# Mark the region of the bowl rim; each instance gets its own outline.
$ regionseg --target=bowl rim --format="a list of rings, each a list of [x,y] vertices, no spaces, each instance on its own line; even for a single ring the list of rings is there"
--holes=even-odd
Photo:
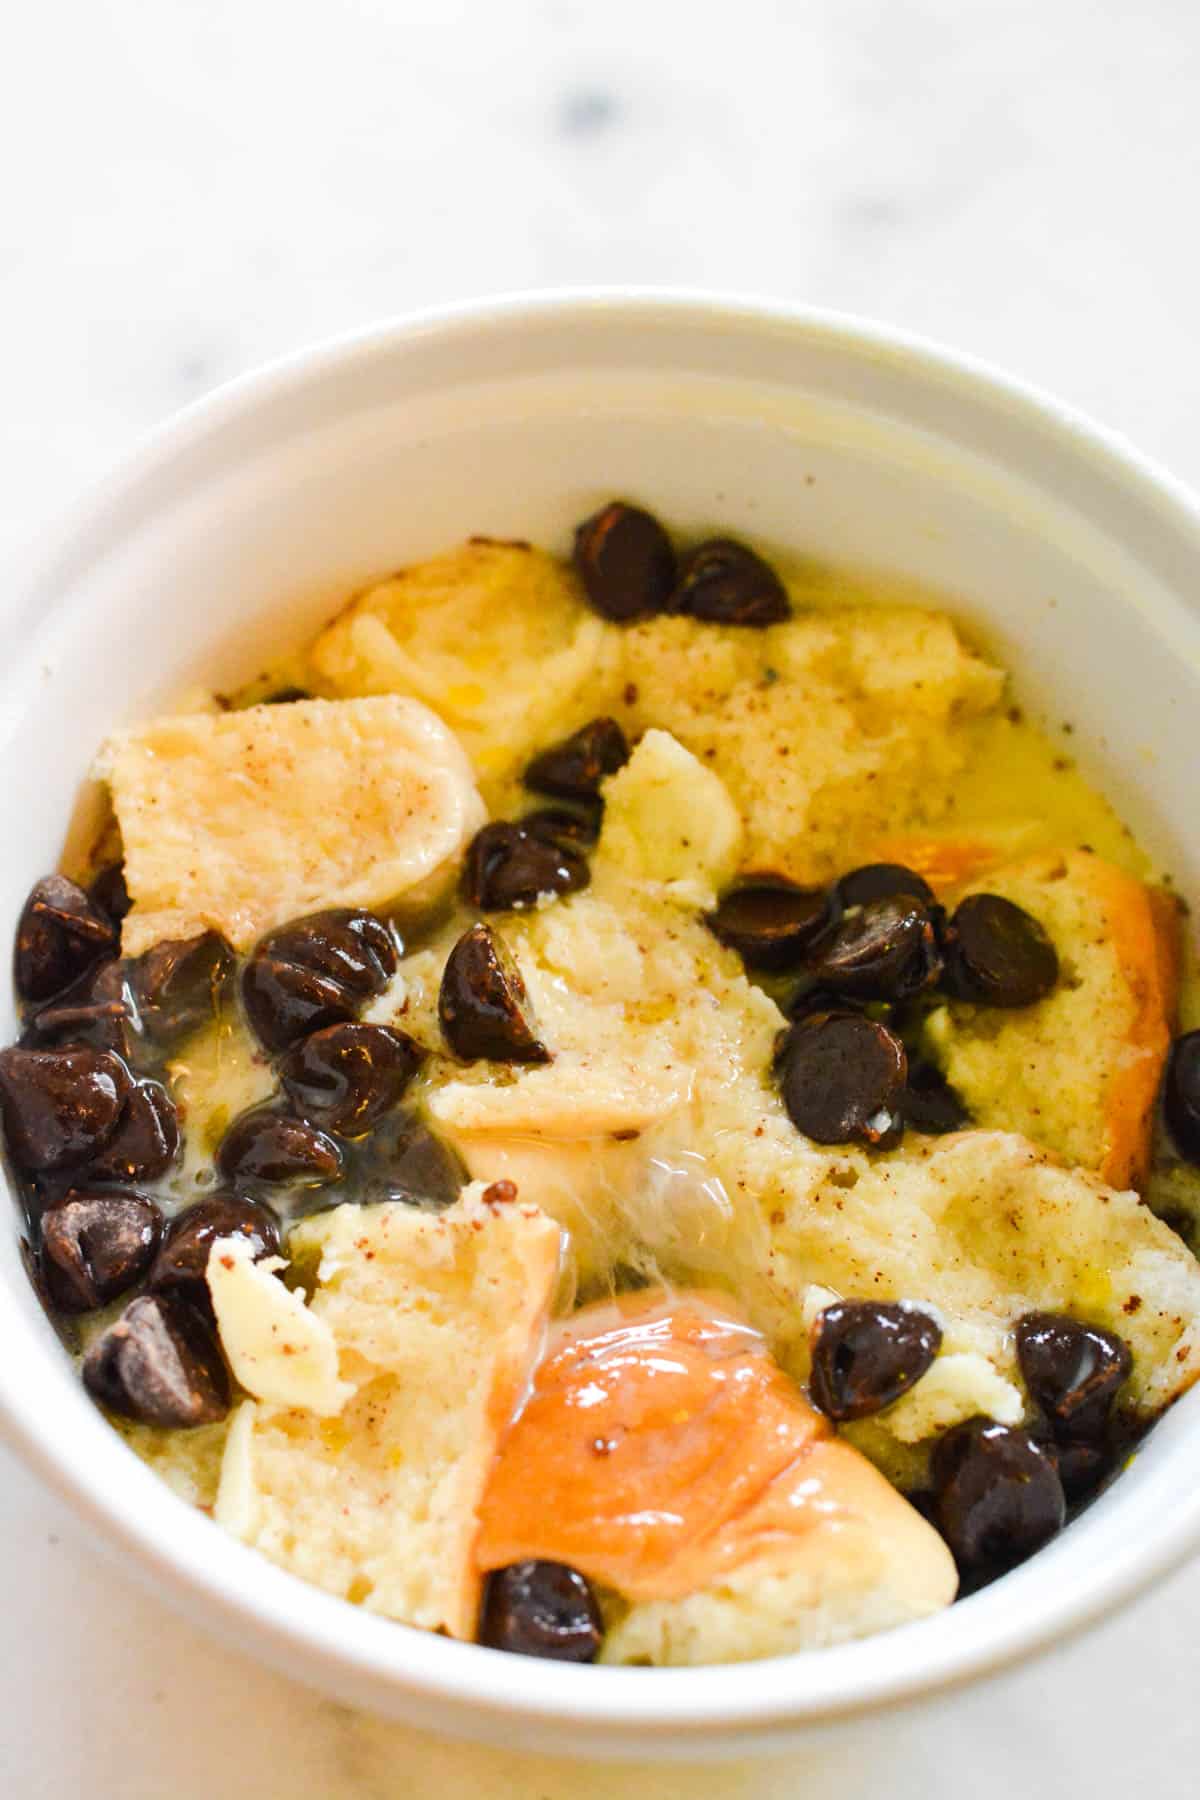
[[[273,1567],[255,1553],[222,1536],[220,1556],[211,1556],[213,1527],[195,1515],[161,1527],[92,1485],[49,1419],[37,1414],[6,1374],[0,1377],[0,1420],[8,1440],[74,1510],[196,1621],[292,1673],[384,1710],[398,1690],[454,1726],[495,1735],[505,1724],[613,1731],[625,1747],[649,1747],[684,1729],[695,1746],[889,1709],[968,1682],[1076,1634],[1163,1576],[1200,1542],[1200,1488],[1166,1520],[1153,1540],[1131,1544],[1083,1586],[1032,1609],[1011,1608],[999,1628],[972,1642],[916,1645],[920,1624],[837,1648],[748,1664],[651,1671],[538,1664],[537,1690],[530,1692],[527,1662],[371,1617]],[[1189,487],[1123,438],[1057,398],[980,360],[880,322],[792,302],[685,288],[620,286],[527,290],[441,305],[386,319],[297,349],[224,383],[145,434],[115,466],[3,558],[27,583],[49,578],[72,542],[83,543],[135,496],[144,479],[203,438],[255,413],[264,403],[431,336],[444,342],[591,321],[617,323],[624,331],[698,323],[725,339],[776,332],[839,352],[900,361],[919,381],[952,390],[969,409],[999,413],[1103,485],[1114,483],[1155,522],[1170,523],[1200,567],[1200,504]]]

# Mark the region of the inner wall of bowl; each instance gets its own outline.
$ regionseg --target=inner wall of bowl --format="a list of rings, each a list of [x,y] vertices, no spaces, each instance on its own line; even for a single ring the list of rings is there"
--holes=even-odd
[[[0,797],[7,856],[0,874],[0,930],[10,932],[31,880],[55,863],[80,782],[106,732],[195,679],[229,686],[255,673],[311,630],[356,584],[476,533],[525,537],[565,551],[573,523],[614,492],[643,500],[684,534],[718,525],[818,557],[876,567],[934,584],[1015,671],[1017,697],[1048,722],[1071,721],[1073,748],[1185,891],[1200,892],[1200,858],[1181,834],[1190,818],[1189,733],[1200,686],[1200,629],[1163,558],[1156,573],[1125,549],[1148,524],[1142,499],[1102,506],[1060,447],[1024,427],[1019,467],[1012,464],[1012,421],[903,368],[826,342],[807,349],[781,378],[692,367],[666,339],[640,361],[620,363],[608,348],[588,367],[559,368],[544,344],[504,352],[465,345],[445,368],[399,342],[389,354],[335,361],[311,378],[184,430],[50,560],[16,604],[22,651],[0,685],[0,736],[11,778]],[[1133,1564],[1172,1506],[1185,1507],[1200,1484],[1200,1397],[1177,1408],[1118,1487],[1033,1565],[908,1637],[914,1661],[918,1639],[947,1672],[965,1669],[970,1648],[1014,1634],[1107,1571]],[[132,1482],[143,1534],[186,1541],[177,1502],[137,1470],[87,1403],[29,1289],[11,1231],[0,1232],[0,1343],[25,1376],[19,1403],[27,1434],[40,1434],[44,1467],[60,1453],[81,1484]],[[895,1645],[880,1640],[804,1661],[804,1679],[779,1690],[789,1716],[894,1683]],[[728,1703],[719,1672],[689,1674],[689,1709],[716,1717]],[[614,1675],[594,1691],[601,1711],[632,1690]],[[421,1654],[432,1669],[462,1648],[433,1642]],[[378,1628],[345,1608],[344,1639]],[[760,1670],[751,1684],[761,1703],[772,1679]]]

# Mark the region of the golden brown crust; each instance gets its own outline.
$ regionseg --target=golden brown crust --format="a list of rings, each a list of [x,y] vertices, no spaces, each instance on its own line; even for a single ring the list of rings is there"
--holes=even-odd
[[[1180,933],[1178,904],[1166,891],[1151,887],[1093,853],[1084,850],[1050,851],[991,867],[987,873],[1004,892],[1011,882],[1028,892],[1029,887],[1061,881],[1092,899],[1103,937],[1112,948],[1120,980],[1128,993],[1132,1016],[1117,1047],[1117,1061],[1097,1099],[1102,1135],[1095,1160],[1088,1163],[1104,1181],[1117,1188],[1140,1187],[1148,1173],[1155,1101],[1171,1039],[1179,992]],[[939,844],[940,860],[930,877],[944,900],[953,901],[961,889],[977,891],[988,882],[978,873],[977,844]],[[956,867],[973,870],[960,883],[937,880]],[[1072,945],[1059,946],[1069,957]]]

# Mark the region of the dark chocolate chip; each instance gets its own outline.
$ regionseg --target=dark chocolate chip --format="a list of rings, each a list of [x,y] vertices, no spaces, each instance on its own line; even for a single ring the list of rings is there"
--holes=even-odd
[[[960,1095],[936,1066],[927,1061],[910,1058],[908,1077],[901,1104],[906,1125],[913,1130],[930,1135],[940,1135],[962,1130],[971,1123],[970,1114]]]
[[[576,1663],[594,1662],[603,1641],[603,1625],[598,1602],[585,1576],[565,1565],[546,1561],[526,1561],[491,1573],[485,1589],[478,1641],[493,1648],[524,1655]]]
[[[206,1277],[208,1261],[213,1243],[220,1238],[239,1236],[250,1243],[256,1260],[279,1253],[281,1236],[274,1215],[263,1204],[245,1197],[213,1193],[181,1213],[169,1224],[150,1271],[148,1285],[152,1292],[171,1292],[204,1312],[212,1311]]]
[[[74,1313],[91,1311],[117,1298],[143,1276],[153,1260],[162,1234],[162,1214],[152,1200],[134,1192],[72,1190],[58,1203],[46,1209],[41,1221],[40,1270],[48,1293],[59,1310]]]
[[[27,1016],[20,1040],[21,1046],[37,1048],[83,1044],[112,1051],[128,1060],[131,1052],[131,1030],[137,1022],[122,963],[113,957],[94,964],[73,983]]]
[[[395,935],[385,921],[365,909],[335,908],[302,918],[267,935],[257,948],[267,955],[294,963],[336,981],[348,995],[361,1003],[381,993],[398,966],[399,950]]]
[[[363,1003],[383,991],[398,965],[399,947],[394,933],[384,921],[366,910],[342,908],[308,916],[272,932],[259,941],[242,974],[242,994],[247,1016],[260,1041],[271,1051],[281,1051],[316,1030],[353,1018]]]
[[[811,956],[808,967],[816,983],[862,999],[891,1001],[910,997],[936,981],[942,966],[932,919],[923,903],[904,896],[881,897],[847,913]]]
[[[338,982],[309,968],[257,952],[248,961],[242,973],[242,998],[248,1020],[260,1041],[271,1051],[281,1051],[318,1029],[353,1018],[356,1008],[354,1000]]]
[[[235,967],[234,952],[222,936],[214,930],[190,938],[161,942],[131,965],[130,978],[144,1032],[158,1045],[169,1046],[188,1033],[216,1019],[231,989]]]
[[[146,1294],[131,1301],[120,1318],[90,1345],[82,1364],[83,1382],[95,1399],[112,1412],[159,1427],[190,1428],[218,1421],[226,1415],[230,1401],[230,1382],[215,1333],[203,1316],[178,1298],[164,1294]]]
[[[1182,1035],[1173,1042],[1167,1064],[1163,1088],[1163,1104],[1165,1120],[1178,1153],[1187,1162],[1200,1166],[1200,1029]]]
[[[369,1130],[401,1098],[423,1059],[423,1050],[405,1033],[377,1024],[348,1022],[325,1027],[291,1048],[279,1065],[280,1080],[295,1110],[314,1125],[353,1138]]]
[[[539,839],[555,846],[582,852],[594,846],[598,838],[603,808],[598,802],[591,809],[555,807],[538,809],[522,816],[517,822],[520,829]]]
[[[962,1000],[999,1007],[1026,1007],[1045,997],[1054,987],[1058,977],[1058,959],[1053,945],[1040,923],[1017,904],[994,894],[975,894],[961,901],[948,925],[944,985],[951,994]]]
[[[672,609],[708,622],[761,628],[787,620],[792,612],[785,588],[772,568],[751,549],[732,539],[720,538],[706,541],[688,553],[680,563],[679,580],[671,601]]]
[[[862,866],[844,875],[836,885],[844,909],[862,906],[879,899],[901,897],[915,899],[930,907],[934,902],[934,894],[928,883],[918,874],[902,865],[882,862]]]
[[[415,1114],[400,1108],[385,1117],[368,1140],[356,1170],[356,1196],[365,1204],[394,1201],[430,1209],[441,1209],[454,1203],[468,1179],[467,1169],[451,1146],[431,1132]]]
[[[487,824],[477,833],[468,849],[464,872],[464,892],[469,902],[484,911],[507,910],[533,905],[541,894],[563,894],[586,887],[591,875],[584,855],[560,841],[548,841],[510,822],[497,821]]]
[[[1065,1440],[1100,1440],[1105,1435],[1114,1398],[1133,1367],[1129,1347],[1114,1333],[1060,1314],[1037,1312],[1023,1316],[1017,1326],[1017,1348],[1021,1369],[1033,1399],[1046,1416],[1056,1437]]]
[[[875,1414],[907,1393],[933,1363],[941,1344],[942,1332],[936,1321],[924,1312],[897,1304],[868,1301],[841,1301],[824,1308],[814,1327],[810,1391],[813,1403],[830,1418],[842,1422]]]
[[[19,998],[26,1003],[45,1001],[71,984],[100,958],[117,953],[118,933],[114,922],[94,904],[81,887],[61,875],[53,875],[40,880],[29,894],[18,923],[14,955],[14,980]]]
[[[175,1105],[165,1087],[157,1081],[144,1079],[136,1083],[115,1131],[98,1155],[88,1161],[87,1176],[89,1181],[126,1183],[156,1180],[167,1172],[179,1152],[180,1136]]]
[[[0,1051],[0,1108],[12,1163],[25,1172],[52,1171],[97,1155],[113,1135],[134,1087],[131,1075],[123,1061],[113,1053],[84,1045],[45,1050],[11,1047]]]
[[[574,563],[593,608],[606,618],[621,622],[662,612],[667,607],[676,579],[675,557],[666,531],[650,513],[616,500],[583,522],[574,533]]]
[[[109,865],[99,872],[92,882],[88,891],[92,903],[116,925],[120,925],[130,910],[132,902],[127,888],[123,861]]]
[[[601,784],[605,778],[619,771],[629,761],[629,746],[620,725],[610,717],[597,717],[565,739],[535,756],[527,766],[523,778],[526,786],[556,798],[571,801],[599,798]]]
[[[482,922],[468,929],[455,944],[447,961],[439,992],[439,1020],[447,1042],[455,1055],[466,1061],[483,1059],[524,1063],[545,1063],[551,1060],[549,1051],[539,1039],[525,986],[515,961],[498,935]]]
[[[739,953],[748,968],[763,971],[782,971],[796,964],[830,926],[835,915],[829,890],[806,888],[781,880],[748,884],[728,892],[705,921],[720,941]]]
[[[337,1180],[343,1172],[343,1155],[335,1140],[312,1125],[266,1104],[242,1113],[228,1129],[216,1152],[215,1165],[221,1177],[232,1184],[259,1182],[308,1186],[320,1185]]]
[[[898,1141],[904,1127],[900,1108],[907,1067],[904,1045],[886,1027],[859,1014],[813,1014],[792,1026],[780,1068],[783,1102],[796,1128],[819,1144],[860,1143],[887,1149]]]
[[[936,1498],[936,1522],[960,1566],[972,1570],[987,1565],[1008,1568],[1030,1556],[1061,1528],[1065,1517],[1065,1494],[1053,1461],[1025,1430],[977,1417],[951,1429],[934,1446],[931,1465]]]

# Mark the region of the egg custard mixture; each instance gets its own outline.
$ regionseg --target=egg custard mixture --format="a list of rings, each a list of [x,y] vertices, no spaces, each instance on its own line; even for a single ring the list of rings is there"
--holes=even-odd
[[[252,688],[117,732],[98,754],[111,817],[89,855],[36,883],[16,929],[20,1042],[0,1052],[0,1113],[33,1279],[99,1407],[177,1494],[287,1571],[384,1617],[517,1653],[582,1662],[695,1665],[816,1649],[929,1615],[1035,1553],[1121,1469],[1147,1426],[1200,1372],[1200,1268],[1190,1246],[1200,1145],[1200,1032],[1178,1038],[1180,911],[1108,805],[1019,713],[1005,679],[927,594],[806,565],[789,572],[728,537],[677,545],[645,510],[613,501],[579,526],[570,563],[521,542],[475,541],[372,586]]]

